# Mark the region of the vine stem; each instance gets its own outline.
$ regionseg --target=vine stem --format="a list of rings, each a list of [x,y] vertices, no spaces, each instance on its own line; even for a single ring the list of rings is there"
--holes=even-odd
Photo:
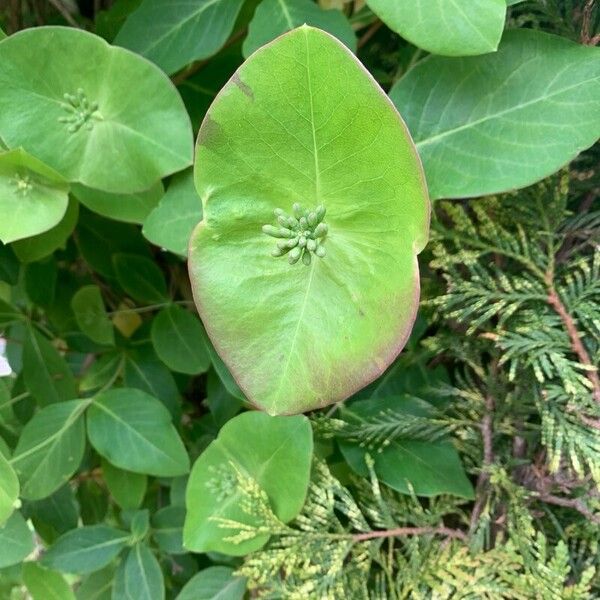
[[[450,538],[465,540],[467,539],[466,534],[460,530],[443,527],[401,527],[399,528],[367,532],[367,533],[356,534],[352,536],[353,541],[360,542],[381,538],[385,538],[405,536],[426,535],[430,534],[437,535],[441,535]]]
[[[561,319],[569,336],[572,350],[577,356],[581,364],[587,367],[586,374],[592,385],[593,393],[593,397],[596,402],[600,403],[600,378],[597,370],[594,366],[588,353],[581,340],[581,337],[573,318],[566,308],[555,288],[549,275],[546,279],[548,287],[548,302]]]

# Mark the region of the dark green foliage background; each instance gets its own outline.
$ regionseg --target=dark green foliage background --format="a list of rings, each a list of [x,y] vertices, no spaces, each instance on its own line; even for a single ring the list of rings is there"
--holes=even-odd
[[[600,155],[595,145],[553,176],[519,191],[472,199],[440,200],[434,204],[431,241],[421,258],[422,306],[409,344],[385,375],[345,403],[309,414],[314,440],[311,480],[305,505],[295,520],[285,524],[253,479],[241,473],[236,477],[243,524],[221,523],[226,546],[259,541],[255,552],[191,553],[182,546],[187,472],[231,419],[250,408],[208,339],[194,310],[185,262],[186,239],[201,213],[189,170],[170,177],[125,209],[121,201],[111,204],[74,185],[67,219],[49,235],[0,246],[0,328],[13,374],[0,380],[0,509],[5,494],[12,514],[0,528],[0,599],[137,599],[344,598],[600,598],[600,384],[595,370],[600,362]],[[211,47],[192,48],[175,39],[171,56],[150,57],[166,70],[186,103],[195,132],[213,98],[254,46],[281,31],[258,31],[252,20],[258,1],[225,2],[230,28],[211,32]],[[427,55],[388,28],[360,1],[321,2],[341,10],[324,18],[317,5],[305,0],[306,20],[354,43],[347,32],[355,30],[357,54],[386,92]],[[124,23],[145,0],[16,0],[0,3],[0,27],[9,34],[25,28],[53,24],[85,28],[112,42],[125,36]],[[587,45],[598,43],[599,12],[593,0],[528,0],[509,3],[506,28],[544,31]],[[252,431],[241,431],[238,452],[252,453]],[[19,477],[21,500],[12,505],[11,467]],[[129,33],[143,54],[146,39],[129,22]],[[285,489],[286,471],[273,474]]]

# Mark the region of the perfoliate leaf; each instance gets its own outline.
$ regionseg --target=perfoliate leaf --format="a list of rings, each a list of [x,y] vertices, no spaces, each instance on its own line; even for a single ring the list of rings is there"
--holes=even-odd
[[[9,147],[21,146],[57,171],[67,180],[110,192],[131,193],[147,189],[159,179],[192,164],[192,131],[183,103],[170,81],[153,65],[127,50],[110,46],[102,39],[81,29],[58,27],[37,27],[24,30],[4,40],[0,49],[0,135]]]
[[[246,578],[233,575],[234,569],[222,566],[213,566],[205,569],[196,574],[193,578],[188,581],[175,600],[242,600],[246,589]]]
[[[114,333],[113,326],[107,315],[99,286],[93,285],[88,285],[79,289],[73,297],[71,301],[71,305],[78,325],[82,332],[91,339],[99,344],[114,345]]]
[[[73,374],[64,359],[50,342],[33,327],[27,328],[27,334],[23,350],[23,374],[26,386],[38,403],[43,406],[50,404],[72,399],[77,397],[77,388]]]
[[[43,233],[58,224],[64,215],[68,204],[68,185],[60,175],[21,148],[0,153],[0,213],[3,217],[0,221],[0,241],[7,243]],[[0,96],[1,105],[4,91]]]
[[[441,494],[452,494],[469,499],[473,497],[473,488],[466,475],[457,452],[450,442],[444,440],[430,441],[405,438],[401,436],[386,440],[379,440],[373,448],[359,440],[355,442],[340,441],[342,453],[352,468],[362,476],[368,476],[368,469],[365,462],[365,456],[368,452],[374,461],[375,471],[382,482],[402,493],[413,493],[423,496],[433,496]],[[377,418],[381,422],[395,414],[427,417],[433,407],[418,399],[406,395],[400,397],[359,401],[343,409],[343,418],[355,425]]]
[[[69,237],[72,233],[77,223],[79,212],[79,206],[76,200],[70,199],[66,212],[58,224],[47,231],[41,234],[14,242],[11,246],[22,263],[28,263],[40,260],[48,256],[58,249],[64,247]]]
[[[496,50],[502,34],[506,13],[506,0],[454,0],[450,3],[446,0],[368,0],[367,4],[378,17],[390,28],[415,45],[434,54],[450,56],[464,56],[488,53]]]
[[[117,571],[114,584],[113,599],[150,600],[164,600],[165,592],[163,575],[157,560],[149,548],[141,542],[132,547],[127,556],[121,563]]]
[[[182,256],[187,256],[189,241],[193,229],[202,218],[202,205],[194,185],[192,169],[190,169],[173,177],[172,181],[163,197],[156,208],[150,213],[143,226],[143,234],[152,243],[165,249]]]
[[[171,416],[167,410],[158,400],[139,390],[126,388],[116,388],[96,396],[88,414],[88,435],[91,443],[98,452],[115,466],[134,472],[162,477],[172,477],[185,474],[189,469],[189,459],[182,442],[171,422]]]
[[[356,37],[348,20],[340,10],[324,10],[311,0],[262,0],[256,10],[253,18],[249,26],[248,34],[243,45],[243,53],[246,58],[260,47],[286,32],[305,24],[322,29],[335,36],[354,52],[356,48]]]
[[[119,506],[124,509],[136,509],[140,507],[144,498],[147,487],[147,476],[120,469],[114,466],[106,460],[102,458],[102,470],[104,479],[110,493]]]
[[[22,570],[23,580],[32,600],[75,600],[75,596],[71,588],[65,579],[58,573],[43,567],[38,562],[29,561],[24,564]]]
[[[415,66],[391,90],[390,97],[405,118],[423,161],[432,198],[463,198],[500,192],[528,185],[554,172],[596,141],[600,134],[600,49],[576,44],[563,38],[536,31],[521,29],[507,31],[497,53],[484,56],[458,59],[432,57]]]
[[[153,61],[167,73],[172,74],[193,61],[209,57],[217,52],[227,40],[233,28],[243,0],[196,0],[192,2],[172,2],[172,0],[144,0],[139,8],[129,16],[116,38],[115,43],[130,49]]]
[[[113,194],[76,184],[72,185],[72,193],[81,203],[91,210],[105,217],[125,222],[140,224],[144,222],[146,218],[157,205],[164,193],[163,182],[159,181],[147,190],[131,194]]]
[[[210,357],[205,345],[202,340],[203,334],[202,326],[198,318],[188,311],[176,305],[171,305],[160,312],[153,320],[151,334],[153,346],[159,358],[173,371],[189,374],[199,374],[207,371],[210,365]]]
[[[267,495],[275,514],[284,522],[290,521],[298,514],[304,502],[309,481],[313,445],[311,425],[306,417],[271,417],[264,413],[254,411],[244,413],[232,419],[223,426],[217,437],[200,456],[194,465],[188,483],[186,495],[187,514],[184,529],[184,544],[187,549],[196,552],[216,551],[232,555],[242,555],[260,548],[268,540],[268,535],[261,534],[251,539],[236,543],[228,539],[218,519],[232,520],[250,525],[260,524],[259,519],[244,510],[238,478],[238,471],[254,479]]]
[[[215,346],[249,400],[273,414],[302,412],[344,399],[380,375],[403,347],[414,321],[419,293],[417,255],[428,240],[429,205],[419,160],[405,126],[385,95],[344,45],[322,31],[303,26],[257,51],[239,70],[210,107],[199,134],[195,172],[196,187],[202,199],[204,218],[191,238],[189,265],[194,297],[203,322]]]
[[[16,474],[5,456],[0,451],[0,525],[4,523],[13,512],[19,495],[19,482]]]
[[[78,468],[82,458],[85,446],[85,437],[83,413],[90,404],[91,400],[72,400],[50,405],[37,412],[24,428],[10,462],[21,482],[22,496],[27,499],[34,500],[43,498],[50,495],[69,479]]]
[[[43,564],[51,568],[62,572],[84,574],[99,570],[108,565],[120,552],[124,548],[131,537],[129,533],[103,524],[77,528],[62,535],[45,553],[42,560]]]
[[[8,520],[4,524],[0,525],[0,568],[2,568],[16,564],[25,559],[34,549],[33,533],[29,528],[26,522],[20,512],[14,512]]]

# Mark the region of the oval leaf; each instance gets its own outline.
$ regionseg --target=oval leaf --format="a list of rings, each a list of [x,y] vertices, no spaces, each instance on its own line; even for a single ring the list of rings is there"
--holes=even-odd
[[[257,8],[248,30],[248,34],[243,45],[243,53],[246,58],[260,47],[286,32],[305,24],[325,30],[336,37],[354,52],[356,48],[356,37],[352,27],[342,11],[338,10],[325,10],[311,0],[263,0]]]
[[[328,34],[303,26],[256,52],[237,72],[209,109],[199,134],[195,172],[196,186],[203,200],[204,218],[192,236],[189,265],[195,300],[211,340],[249,400],[273,414],[302,412],[344,399],[380,375],[403,347],[414,321],[419,293],[417,254],[424,246],[428,235],[429,207],[420,163],[405,126],[385,95],[346,47]],[[289,217],[279,216],[279,222],[309,210],[309,241],[297,232],[283,233],[294,238],[275,239],[269,235],[281,235],[273,210],[282,209]],[[272,253],[287,242],[299,244],[285,256],[274,257]],[[307,246],[300,260],[302,238]]]
[[[308,487],[313,445],[310,423],[306,417],[271,417],[261,412],[246,412],[234,418],[224,425],[218,436],[200,456],[192,470],[186,492],[187,515],[184,527],[184,547],[195,552],[215,551],[233,555],[242,555],[260,548],[268,540],[268,535],[262,534],[248,540],[235,543],[227,539],[227,531],[222,526],[218,519],[232,520],[252,526],[260,525],[259,519],[245,510],[242,502],[243,496],[237,477],[238,472],[255,480],[268,496],[272,509],[279,519],[286,522],[294,518],[302,508]]]
[[[565,39],[536,31],[520,29],[506,32],[497,54],[459,59],[432,57],[419,64],[398,82],[390,92],[391,98],[406,119],[424,164],[432,198],[461,198],[496,193],[528,185],[553,173],[584,149],[592,145],[600,135],[600,49],[575,44]]]
[[[386,25],[417,46],[432,53],[449,56],[464,56],[488,53],[496,50],[503,31],[507,5],[505,0],[367,0],[368,7],[383,20]]]
[[[0,525],[0,569],[16,564],[22,561],[33,551],[35,546],[32,532],[20,512],[16,512],[2,525]]]
[[[0,135],[9,147],[21,146],[57,171],[68,180],[106,191],[131,193],[147,189],[159,179],[192,164],[192,136],[191,125],[182,101],[173,85],[155,66],[125,49],[112,47],[99,37],[79,29],[58,27],[38,27],[22,31],[5,39],[0,48]]]
[[[221,566],[213,566],[205,569],[193,576],[186,584],[181,591],[175,600],[243,600],[246,588],[246,580],[244,577],[234,576],[232,568]]]
[[[30,561],[23,565],[22,573],[24,582],[31,596],[32,600],[75,600],[75,596],[71,588],[65,579],[60,574],[43,567],[36,562]]]
[[[98,452],[117,467],[138,473],[168,477],[183,475],[189,471],[189,459],[183,444],[172,423],[170,414],[161,402],[140,390],[124,388],[110,390],[95,397],[94,402],[88,411],[88,434],[91,443]]]
[[[202,325],[196,316],[188,311],[176,305],[171,305],[160,312],[153,320],[151,334],[153,345],[157,355],[165,364],[170,369],[174,371],[189,374],[199,374],[207,371],[210,365],[210,358],[205,345],[202,341],[203,333]]]
[[[138,543],[128,553],[126,559],[122,561],[116,574],[112,599],[159,600],[164,600],[165,596],[164,578],[158,561],[146,545]]]
[[[99,286],[93,285],[89,285],[81,288],[76,292],[71,301],[71,305],[78,325],[82,332],[87,335],[90,339],[100,344],[114,345],[114,333],[113,326],[107,315]]]
[[[170,0],[144,0],[139,8],[129,16],[116,38],[115,43],[130,49],[153,61],[170,75],[195,60],[206,58],[216,53],[225,43],[233,28],[243,0],[194,0],[190,2],[174,2]]]
[[[0,239],[4,244],[17,240],[34,236],[49,230],[60,222],[66,211],[68,203],[68,184],[54,171],[38,160],[21,149],[0,153],[0,213],[3,217],[0,221]],[[0,105],[2,94],[0,93]]]

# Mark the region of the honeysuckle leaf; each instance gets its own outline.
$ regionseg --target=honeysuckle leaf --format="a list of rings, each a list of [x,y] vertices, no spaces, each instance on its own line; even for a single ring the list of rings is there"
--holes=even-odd
[[[271,41],[280,35],[304,24],[323,29],[336,37],[352,50],[356,50],[356,37],[348,20],[341,10],[325,10],[311,0],[262,0],[256,10],[249,26],[248,33],[243,45],[243,53],[246,58],[261,46]]]
[[[144,0],[138,9],[128,17],[115,39],[115,44],[128,48],[153,61],[167,73],[172,74],[193,61],[209,57],[217,52],[228,39],[244,0],[193,0],[189,2],[174,2],[170,0]]]
[[[58,27],[38,27],[22,31],[4,40],[0,47],[0,135],[10,148],[21,146],[61,174],[66,180],[109,192],[132,193],[147,189],[159,179],[192,164],[192,132],[190,122],[181,99],[171,82],[156,66],[123,48],[112,47],[99,37],[79,29]]]
[[[67,208],[69,186],[57,172],[20,148],[0,153],[0,221],[0,239],[4,244],[17,240],[34,236],[49,230],[60,222]],[[2,95],[0,92],[0,105]]]
[[[415,45],[434,54],[449,56],[460,56],[477,55],[492,52],[497,49],[503,30],[507,7],[506,0],[419,0],[367,0],[368,7],[390,28]]]
[[[259,534],[253,538],[237,542],[229,540],[220,520],[232,520],[250,526],[259,526],[261,522],[259,517],[246,511],[243,504],[253,500],[244,497],[239,476],[252,478],[267,495],[272,509],[281,521],[288,522],[298,514],[304,502],[309,482],[313,445],[311,425],[305,416],[273,417],[257,411],[240,414],[227,422],[220,431],[218,436],[200,456],[194,465],[187,485],[186,498],[187,513],[183,533],[185,548],[195,552],[215,551],[233,555],[243,555],[258,549],[268,541],[268,534]]]
[[[189,266],[195,300],[211,340],[249,400],[273,414],[300,412],[342,400],[380,375],[402,349],[414,321],[419,293],[417,256],[428,237],[429,205],[420,163],[406,127],[383,92],[343,44],[322,31],[304,25],[259,50],[239,69],[209,109],[198,138],[195,173],[196,187],[203,201],[203,219],[191,238]],[[304,210],[309,211],[304,224],[307,237],[290,230],[281,235],[279,223],[296,223]],[[283,257],[288,248],[276,245],[299,244]]]
[[[103,216],[120,221],[139,224],[143,223],[147,217],[158,204],[164,193],[162,182],[158,181],[149,189],[133,194],[112,194],[77,184],[72,185],[72,193],[81,203],[91,210]]]
[[[497,54],[457,59],[430,57],[409,71],[391,90],[390,97],[405,118],[423,161],[432,198],[470,197],[500,192],[528,185],[551,174],[595,142],[600,135],[600,49],[576,44],[566,39],[537,31],[521,29],[506,32]]]

